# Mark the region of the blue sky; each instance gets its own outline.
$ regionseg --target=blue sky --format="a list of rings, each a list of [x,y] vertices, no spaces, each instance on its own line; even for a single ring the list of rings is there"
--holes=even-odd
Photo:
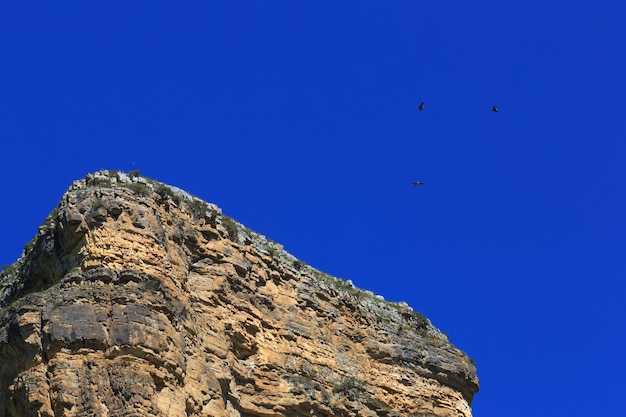
[[[279,243],[304,262],[396,301],[404,300],[426,315],[477,362],[481,388],[473,403],[474,416],[613,415],[623,410],[622,376],[626,371],[621,352],[625,342],[626,236],[626,104],[626,3],[619,1],[526,1],[263,2],[211,3],[120,2],[107,4],[13,2],[0,7],[0,119],[2,196],[0,200],[0,264],[12,263],[73,180],[100,169],[141,170],[141,174],[182,188],[221,207],[225,213]],[[415,179],[426,183],[421,188],[409,185]]]

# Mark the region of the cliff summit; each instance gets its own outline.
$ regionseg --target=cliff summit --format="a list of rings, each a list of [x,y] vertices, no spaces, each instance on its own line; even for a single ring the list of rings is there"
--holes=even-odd
[[[219,208],[176,188],[130,173],[101,171],[74,182],[16,263],[4,269],[0,277],[0,416],[222,416],[227,417],[334,416],[370,416],[471,417],[471,402],[479,387],[473,360],[450,344],[447,337],[405,303],[391,303],[344,280],[322,273],[286,252],[281,245],[255,233],[221,212]]]

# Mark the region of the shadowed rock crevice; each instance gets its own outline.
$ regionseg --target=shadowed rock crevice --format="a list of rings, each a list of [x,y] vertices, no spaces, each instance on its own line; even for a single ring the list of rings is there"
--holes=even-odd
[[[278,244],[255,233],[221,213],[218,207],[200,200],[179,189],[143,178],[104,170],[72,184],[21,259],[0,277],[0,415],[24,415],[261,416],[471,416],[470,403],[478,388],[475,365],[423,316],[404,303],[391,303],[348,282],[323,273],[297,260]]]

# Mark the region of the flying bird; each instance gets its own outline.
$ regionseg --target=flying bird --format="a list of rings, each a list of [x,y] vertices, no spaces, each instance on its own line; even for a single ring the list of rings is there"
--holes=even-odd
[[[424,185],[424,183],[420,181],[415,181],[411,183],[413,186]]]
[[[418,107],[421,112],[424,108],[424,102],[422,101]]]
[[[497,107],[495,106],[492,107],[492,112],[496,112],[497,113],[499,111]]]

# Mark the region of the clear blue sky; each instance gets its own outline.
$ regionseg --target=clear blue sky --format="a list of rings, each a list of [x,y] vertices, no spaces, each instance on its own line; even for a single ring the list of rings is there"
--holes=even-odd
[[[477,362],[481,388],[472,406],[477,417],[616,415],[623,412],[626,269],[626,3],[622,1],[499,1],[225,2],[168,3],[154,2],[74,3],[10,2],[0,8],[0,179],[0,264],[12,263],[73,180],[100,169],[141,170],[143,175],[181,187],[222,207],[225,213],[285,246],[288,251],[311,265],[396,301],[403,300],[426,315]],[[421,188],[409,185],[416,179],[426,183]]]

